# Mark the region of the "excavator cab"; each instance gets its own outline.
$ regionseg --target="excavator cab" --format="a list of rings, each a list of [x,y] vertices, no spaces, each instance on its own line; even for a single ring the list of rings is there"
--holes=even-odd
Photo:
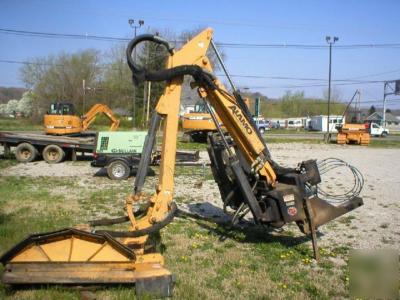
[[[47,113],[47,114],[52,115],[75,115],[75,108],[73,104],[71,103],[65,103],[55,102],[57,103],[53,103],[50,105],[50,109]]]

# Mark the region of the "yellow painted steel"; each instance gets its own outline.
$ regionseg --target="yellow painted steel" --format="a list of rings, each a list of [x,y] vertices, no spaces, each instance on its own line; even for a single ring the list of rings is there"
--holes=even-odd
[[[9,263],[9,268],[15,270],[12,277],[10,272],[7,278],[8,282],[50,282],[71,283],[92,281],[109,282],[116,282],[133,281],[138,278],[170,275],[169,271],[162,267],[164,263],[163,257],[158,254],[144,254],[144,247],[148,236],[120,239],[119,243],[134,253],[133,257],[119,250],[114,244],[94,238],[87,238],[77,235],[66,235],[31,244],[18,252]],[[173,199],[176,146],[178,131],[179,111],[183,77],[179,77],[167,82],[166,88],[155,109],[157,113],[163,116],[163,134],[159,180],[155,193],[148,199],[150,206],[143,217],[136,219],[132,212],[134,204],[144,199],[146,195],[129,195],[126,200],[126,208],[130,222],[130,230],[134,231],[148,228],[163,220],[170,209],[170,205]],[[263,157],[264,145],[242,112],[235,98],[229,94],[220,82],[216,80],[217,90],[199,86],[199,94],[207,99],[214,108],[216,112],[245,158],[249,163],[270,186],[275,184],[276,176],[270,164]],[[168,59],[167,67],[171,68],[182,65],[198,65],[212,73],[212,67],[206,55],[212,36],[212,29],[208,28],[199,34]],[[90,124],[91,119],[89,115],[85,124]],[[85,230],[85,225],[80,227]]]
[[[27,284],[46,283],[73,284],[88,283],[132,283],[140,279],[161,277],[171,275],[170,271],[164,268],[164,258],[158,253],[136,255],[132,253],[128,256],[125,250],[118,249],[117,241],[111,242],[104,239],[93,238],[76,234],[68,234],[62,233],[38,242],[32,242],[26,245],[7,262],[5,272],[2,278],[3,282],[9,284]]]
[[[155,110],[159,114],[163,116],[163,134],[159,180],[155,194],[150,198],[151,206],[144,217],[138,220],[131,218],[132,231],[147,228],[164,219],[173,198],[175,159],[178,128],[178,118],[183,78],[177,78],[167,83],[164,93],[160,98]],[[268,161],[261,159],[263,155],[264,145],[241,111],[235,97],[229,94],[222,84],[218,80],[214,81],[220,90],[207,89],[199,87],[199,95],[207,98],[238,147],[251,166],[255,166],[261,177],[265,179],[268,184],[275,185],[276,175]],[[168,58],[167,69],[183,65],[198,65],[208,71],[213,72],[211,64],[206,55],[212,36],[212,29],[208,28],[192,39],[173,55]],[[132,195],[127,202],[127,209],[129,212],[131,203],[142,199],[142,195]],[[135,243],[136,239],[128,239],[124,241]]]
[[[55,115],[46,114],[44,117],[44,129],[46,134],[59,135],[74,134],[82,132],[82,121],[80,117],[71,115]]]

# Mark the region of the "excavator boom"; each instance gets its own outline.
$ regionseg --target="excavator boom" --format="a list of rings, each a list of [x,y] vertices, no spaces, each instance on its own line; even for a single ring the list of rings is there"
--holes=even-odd
[[[163,296],[171,296],[171,273],[163,267],[164,261],[160,255],[147,253],[145,245],[149,242],[149,236],[156,233],[173,220],[177,207],[173,199],[175,162],[181,92],[184,76],[191,76],[193,80],[192,87],[196,88],[217,128],[217,133],[209,135],[208,151],[215,180],[220,190],[224,211],[232,214],[232,224],[238,223],[249,212],[256,224],[279,227],[294,221],[303,232],[312,236],[315,257],[319,258],[315,232],[319,226],[362,205],[362,199],[358,196],[362,187],[360,183],[352,193],[346,193],[337,206],[319,197],[317,185],[321,182],[320,168],[329,169],[329,162],[304,161],[292,168],[282,167],[274,161],[263,138],[257,129],[244,101],[235,89],[231,94],[213,74],[212,66],[206,54],[210,45],[215,48],[212,39],[212,29],[205,29],[177,51],[166,41],[156,35],[139,35],[129,43],[127,50],[128,65],[132,71],[133,82],[137,84],[143,81],[166,81],[166,87],[155,108],[150,124],[137,173],[132,194],[127,197],[125,210],[127,215],[119,218],[91,221],[87,227],[37,235],[30,237],[11,249],[0,259],[7,266],[2,281],[15,284],[26,283],[27,272],[31,282],[44,282],[38,279],[46,269],[58,279],[53,281],[51,276],[46,277],[46,283],[80,283],[83,277],[86,283],[113,282],[120,280],[120,283],[135,282],[137,289]],[[136,46],[144,41],[153,42],[165,47],[169,53],[165,70],[151,71],[142,68],[133,61],[132,54]],[[161,119],[163,132],[159,181],[154,194],[149,196],[142,191]],[[129,226],[126,231],[108,230],[93,230],[96,226],[117,224],[127,222]],[[115,264],[123,261],[121,272],[118,266],[113,269],[121,276],[117,279],[106,271],[107,264]],[[147,203],[142,211],[137,211],[133,208],[143,202]],[[226,133],[221,130],[218,118],[223,121]],[[59,278],[63,269],[68,272]],[[70,245],[61,252],[62,245]],[[38,273],[29,272],[40,269]]]
[[[98,114],[104,114],[111,122],[110,131],[114,131],[118,129],[119,128],[120,120],[115,116],[113,112],[107,105],[103,104],[96,104],[91,107],[91,109],[83,116],[82,117],[82,131],[84,131],[88,129],[90,125],[94,122]]]

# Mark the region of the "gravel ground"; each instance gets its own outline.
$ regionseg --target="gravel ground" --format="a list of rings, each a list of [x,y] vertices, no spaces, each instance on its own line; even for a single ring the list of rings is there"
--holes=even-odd
[[[281,165],[294,166],[301,161],[314,158],[319,159],[334,157],[342,159],[358,168],[364,176],[365,184],[361,195],[364,200],[364,206],[320,228],[320,245],[346,245],[352,248],[394,248],[399,249],[400,235],[400,149],[381,149],[353,146],[320,145],[295,143],[285,144],[270,144],[270,149],[273,156]],[[226,218],[221,209],[221,202],[217,185],[211,180],[206,180],[201,183],[201,175],[194,179],[187,175],[176,176],[176,185],[175,196],[184,199],[180,205],[182,209],[211,217],[222,219]],[[19,164],[0,171],[2,176],[64,176],[81,178],[87,176],[86,182],[93,180],[93,184],[99,185],[99,177],[104,185],[109,180],[103,176],[105,171],[90,167],[90,163],[85,161],[78,162],[66,162],[55,165],[51,165],[44,162],[36,162],[28,164]],[[351,173],[337,172],[322,179],[329,181],[325,186],[333,192],[346,187],[352,180]],[[207,161],[207,154],[204,150],[201,154],[202,161]],[[151,178],[151,183],[154,187],[155,178]]]

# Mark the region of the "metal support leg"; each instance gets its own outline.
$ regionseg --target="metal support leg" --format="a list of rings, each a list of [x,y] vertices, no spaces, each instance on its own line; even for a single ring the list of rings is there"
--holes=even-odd
[[[161,116],[155,111],[151,119],[148,133],[146,137],[140,161],[138,168],[134,185],[134,194],[140,193],[144,183],[148,170],[151,158],[153,147],[156,141],[156,136],[157,130],[161,120]]]
[[[316,230],[313,218],[313,216],[311,208],[307,200],[304,200],[304,205],[307,218],[308,222],[309,222],[310,232],[312,240],[313,251],[314,253],[314,258],[317,260],[315,261],[319,261],[320,257],[319,250],[317,242]]]

